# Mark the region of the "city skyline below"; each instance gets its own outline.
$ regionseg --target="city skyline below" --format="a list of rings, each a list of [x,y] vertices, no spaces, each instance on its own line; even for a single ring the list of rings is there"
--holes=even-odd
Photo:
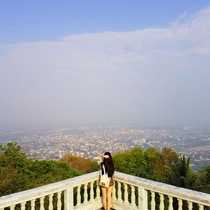
[[[174,0],[169,2],[161,0],[152,3],[136,1],[101,1],[66,1],[58,2],[53,0],[49,3],[40,1],[33,2],[8,0],[10,1],[0,3],[0,25],[1,29],[0,40],[0,99],[1,103],[0,116],[0,128],[35,128],[59,126],[57,127],[88,125],[138,125],[177,126],[210,126],[209,114],[210,94],[210,36],[210,4],[208,0],[194,1],[188,1]]]
[[[25,151],[27,156],[36,159],[61,159],[65,154],[70,154],[95,160],[99,153],[103,153],[106,151],[116,154],[120,152],[128,151],[131,149],[141,147],[145,151],[150,148],[154,148],[161,152],[165,148],[169,148],[178,153],[180,157],[184,155],[191,158],[191,167],[198,169],[206,165],[210,165],[210,157],[209,153],[210,149],[210,128],[194,128],[190,127],[180,128],[145,128],[121,126],[101,126],[99,127],[62,128],[45,129],[26,131],[10,131],[0,132],[0,145],[5,145],[10,142],[15,142],[22,147],[23,151]]]

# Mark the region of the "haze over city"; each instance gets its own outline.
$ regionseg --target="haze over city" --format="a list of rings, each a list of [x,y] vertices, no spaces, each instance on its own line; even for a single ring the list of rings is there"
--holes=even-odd
[[[128,1],[122,0],[110,1],[82,0],[44,1],[8,0],[0,2],[0,105],[0,128],[13,127],[27,127],[58,126],[91,124],[139,124],[176,125],[210,125],[209,109],[210,97],[210,0],[176,0],[140,1],[136,0]]]

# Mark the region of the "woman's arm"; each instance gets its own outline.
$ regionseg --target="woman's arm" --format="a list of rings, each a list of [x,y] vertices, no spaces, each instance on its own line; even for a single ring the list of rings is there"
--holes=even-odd
[[[99,163],[100,165],[103,161],[103,154],[98,154],[99,159]]]

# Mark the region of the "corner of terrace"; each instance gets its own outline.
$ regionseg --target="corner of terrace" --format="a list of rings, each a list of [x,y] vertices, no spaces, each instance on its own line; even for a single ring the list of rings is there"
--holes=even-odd
[[[117,210],[133,210],[137,209],[144,210],[180,210],[184,209],[191,210],[210,210],[210,194],[207,194],[199,192],[181,188],[145,179],[129,175],[123,173],[115,172],[115,186],[113,189],[113,203],[112,207]],[[25,210],[23,209],[32,210],[45,210],[43,209],[52,210],[97,210],[101,208],[101,194],[100,189],[97,183],[98,179],[98,172],[94,172],[88,174],[36,188],[29,190],[1,197],[0,198],[0,210]]]

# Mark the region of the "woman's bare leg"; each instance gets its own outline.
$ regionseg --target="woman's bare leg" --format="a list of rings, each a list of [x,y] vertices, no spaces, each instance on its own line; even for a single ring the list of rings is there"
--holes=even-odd
[[[102,193],[102,204],[104,209],[107,210],[107,188],[103,187],[101,187]]]
[[[110,210],[112,202],[112,192],[113,186],[111,186],[107,188],[107,210]]]

